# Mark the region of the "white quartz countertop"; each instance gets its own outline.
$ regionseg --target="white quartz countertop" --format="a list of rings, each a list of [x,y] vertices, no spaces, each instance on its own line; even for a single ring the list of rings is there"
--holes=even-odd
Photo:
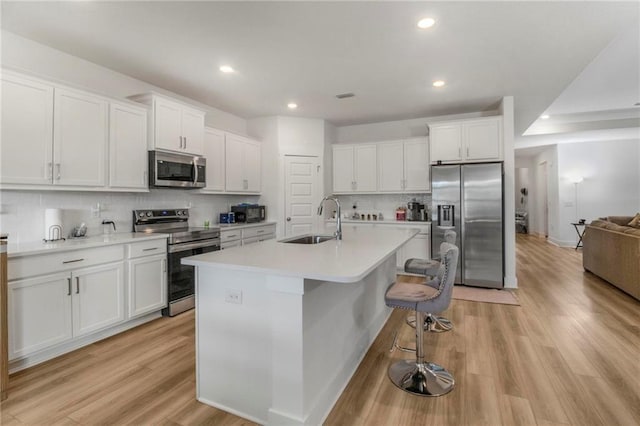
[[[231,230],[256,227],[271,225],[275,225],[277,222],[256,222],[254,223],[235,223],[229,224],[221,223],[214,225],[219,227],[221,231],[226,230]]]
[[[332,240],[311,245],[287,243],[271,240],[185,258],[181,263],[201,267],[210,267],[294,277],[346,283],[359,281],[419,232],[417,228],[366,228],[348,225],[343,225],[343,241]],[[318,234],[331,234],[330,229]]]
[[[148,240],[168,238],[168,234],[163,234],[155,233],[151,234],[139,233],[116,233],[112,234],[89,237],[86,237],[46,243],[42,241],[19,243],[13,243],[9,240],[7,248],[8,258],[61,252],[86,249],[112,245],[123,244]]]

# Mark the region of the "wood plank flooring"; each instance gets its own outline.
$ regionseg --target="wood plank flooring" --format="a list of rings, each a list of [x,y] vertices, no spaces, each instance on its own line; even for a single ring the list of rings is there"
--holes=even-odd
[[[427,358],[445,366],[456,378],[456,387],[450,394],[437,398],[416,397],[396,389],[386,377],[387,366],[395,359],[412,356],[397,351],[392,354],[388,352],[393,332],[400,329],[402,343],[410,344],[413,339],[412,329],[402,323],[406,312],[394,312],[325,422],[330,425],[640,425],[640,303],[593,275],[582,270],[580,252],[555,247],[538,238],[519,234],[517,242],[518,297],[522,306],[513,306],[454,300],[445,314],[456,324],[452,332],[425,336]],[[173,318],[164,318],[10,376],[9,398],[0,404],[1,425],[38,424],[83,424],[250,425],[248,421],[195,401],[194,348],[194,317],[192,312]]]

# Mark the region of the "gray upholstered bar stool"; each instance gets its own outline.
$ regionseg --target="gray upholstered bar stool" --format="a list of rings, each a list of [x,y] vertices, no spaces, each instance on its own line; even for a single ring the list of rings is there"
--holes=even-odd
[[[393,308],[415,310],[418,325],[424,323],[426,317],[429,323],[434,314],[446,310],[450,304],[457,266],[458,258],[458,248],[454,245],[445,242],[440,245],[442,266],[435,277],[426,285],[403,283],[394,283],[387,290],[385,297],[386,305]],[[416,339],[416,360],[399,360],[390,365],[388,372],[390,380],[398,387],[410,393],[425,396],[439,396],[450,392],[455,384],[453,376],[440,365],[424,360],[424,350],[423,345],[424,327],[415,327]]]
[[[405,262],[404,269],[406,272],[418,275],[424,275],[425,277],[437,275],[438,271],[442,265],[438,260],[430,259],[410,258]],[[424,330],[432,332],[441,332],[450,331],[453,327],[453,323],[445,317],[431,315],[425,317]],[[455,245],[457,235],[455,231],[451,230],[446,230],[444,236],[445,242]],[[414,328],[416,323],[414,314],[409,314],[406,319],[407,324]],[[429,280],[424,284],[429,285]],[[428,318],[432,321],[427,321]]]

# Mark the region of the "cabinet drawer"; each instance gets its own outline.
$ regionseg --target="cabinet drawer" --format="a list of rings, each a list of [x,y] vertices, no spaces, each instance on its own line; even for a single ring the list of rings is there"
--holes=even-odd
[[[234,229],[236,230],[231,230],[221,231],[220,237],[221,243],[223,243],[233,241],[240,240],[242,236],[242,230],[240,229]]]
[[[275,234],[275,225],[267,225],[265,226],[256,227],[248,228],[243,230],[243,239],[264,236],[270,234]]]
[[[127,245],[127,258],[134,258],[153,255],[161,254],[165,254],[167,250],[167,244],[166,239],[162,239],[158,240],[154,240],[141,242]]]
[[[242,242],[241,240],[233,240],[235,241],[230,241],[221,243],[221,250],[228,249],[228,248],[241,246]]]
[[[9,260],[7,271],[9,280],[32,276],[36,276],[50,273],[63,271],[112,262],[121,261],[124,257],[124,245],[115,245],[106,247],[92,249],[69,251],[61,253],[42,255],[26,256]]]

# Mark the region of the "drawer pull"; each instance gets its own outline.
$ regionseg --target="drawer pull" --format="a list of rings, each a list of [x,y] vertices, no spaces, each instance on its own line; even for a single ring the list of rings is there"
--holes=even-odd
[[[67,261],[64,261],[61,263],[65,264],[78,262],[86,260],[84,258],[80,258],[80,259],[71,260]]]
[[[235,234],[231,234],[233,235],[228,235],[227,238],[230,238],[238,236]]]
[[[159,249],[157,248],[159,247],[155,247],[151,248],[146,248],[142,250],[144,251],[151,251]]]
[[[257,233],[263,233],[266,231],[264,230],[258,230]]]

